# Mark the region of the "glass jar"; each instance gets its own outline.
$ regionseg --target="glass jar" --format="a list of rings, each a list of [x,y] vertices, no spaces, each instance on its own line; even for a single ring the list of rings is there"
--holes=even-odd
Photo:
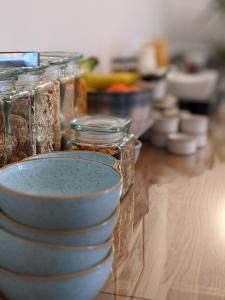
[[[78,64],[77,71],[77,72],[75,80],[75,91],[76,101],[75,103],[76,115],[79,117],[83,116],[87,114],[87,79],[85,73],[79,65]]]
[[[70,60],[67,66],[66,70],[67,76],[74,76],[75,83],[74,88],[74,99],[75,115],[78,117],[82,116],[87,114],[87,82],[86,78],[85,73],[82,69],[79,62],[81,55],[80,57],[75,53],[76,54],[71,54],[67,56]]]
[[[51,152],[55,150],[59,150],[60,146],[61,137],[58,128],[60,125],[59,114],[55,113],[56,107],[58,108],[60,105],[60,93],[59,82],[55,81],[43,80],[43,75],[47,66],[48,65],[42,65],[38,67],[24,68],[25,75],[20,76],[19,81],[19,85],[23,87],[25,90],[29,90],[33,94],[34,98],[34,117],[32,121],[35,126],[36,146],[36,150],[37,154]]]
[[[4,99],[10,95],[13,91],[13,88],[16,78],[12,78],[12,72],[10,71],[1,71],[0,74],[0,167],[4,166],[7,162],[6,147],[6,140],[7,132],[6,134],[5,114],[5,107],[4,103],[5,103]]]
[[[1,94],[0,97],[0,167],[4,166],[6,163],[6,158],[5,141],[5,120],[4,109],[3,100],[1,98]],[[0,90],[1,88],[1,81],[0,83]]]
[[[75,118],[80,110],[76,107],[80,101],[78,96],[80,92],[76,92],[82,90],[79,83],[76,82],[79,76],[79,65],[78,60],[82,57],[80,54],[74,53],[74,54],[66,52],[42,52],[41,55],[41,61],[47,61],[50,65],[49,69],[54,68],[62,71],[58,73],[58,78],[57,78],[60,82],[60,112],[62,140],[61,148],[64,149],[66,145],[66,143],[74,137],[74,133],[70,126],[71,121]],[[79,100],[77,103],[77,99]]]
[[[73,137],[74,133],[71,129],[70,126],[71,121],[76,117],[76,107],[75,86],[75,66],[69,62],[68,61],[65,71],[64,77],[61,78],[61,95],[63,102],[63,107],[62,111],[64,118],[64,129],[65,131],[63,137],[63,145],[62,143],[63,148],[68,140],[69,140]]]
[[[36,154],[36,150],[32,142],[32,135],[31,112],[31,106],[32,98],[30,93],[22,91],[16,89],[16,85],[15,84],[18,76],[23,73],[22,69],[14,69],[14,70],[2,72],[0,76],[1,84],[4,90],[3,95],[4,116],[5,124],[5,137],[6,159],[7,163],[10,163],[18,161],[32,155]]]
[[[83,56],[79,53],[73,52],[42,52],[41,54],[41,58],[46,60],[47,59],[50,63],[55,60],[58,59],[58,60],[62,59],[67,60],[67,64],[65,70],[65,75],[67,78],[70,84],[68,84],[68,89],[67,94],[71,93],[74,97],[74,101],[75,113],[76,116],[81,116],[87,113],[87,82],[85,74],[80,65],[80,62]],[[75,79],[75,86],[71,83],[71,79]]]
[[[60,98],[61,84],[60,80],[63,76],[63,75],[65,68],[65,63],[66,62],[62,61],[61,62],[53,63],[49,65],[46,69],[44,75],[43,73],[43,78],[45,82],[52,81],[54,89],[54,93],[57,93],[59,96],[58,101],[54,101],[54,131],[55,137],[54,150],[56,151],[60,151],[61,149],[62,137],[63,127],[64,129],[63,120],[63,111],[61,108],[61,96]]]
[[[134,136],[128,133],[129,128],[131,120],[107,116],[96,115],[98,116],[86,116],[76,119],[71,123],[71,128],[75,129],[75,140],[68,142],[68,149],[73,148],[73,150],[85,150],[101,152],[112,156],[116,158],[119,162],[120,170],[123,177],[123,195],[125,195],[133,183],[134,179]]]

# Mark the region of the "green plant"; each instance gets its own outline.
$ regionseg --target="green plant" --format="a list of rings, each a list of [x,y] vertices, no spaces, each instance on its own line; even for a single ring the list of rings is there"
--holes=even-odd
[[[213,3],[215,7],[216,10],[220,13],[225,14],[225,0],[214,0]]]
[[[222,40],[221,42],[213,43],[212,48],[212,50],[209,64],[219,69],[225,69],[225,44]],[[216,13],[222,15],[224,18],[225,16],[225,0],[212,0],[212,4],[214,9]]]

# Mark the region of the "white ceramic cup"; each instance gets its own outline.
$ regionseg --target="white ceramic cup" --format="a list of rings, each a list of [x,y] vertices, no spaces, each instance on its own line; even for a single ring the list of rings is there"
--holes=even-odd
[[[169,152],[179,155],[190,155],[195,153],[196,152],[197,144],[197,140],[195,136],[189,134],[177,133],[172,133],[174,134],[169,134],[167,140],[167,145]]]
[[[196,134],[197,142],[197,146],[198,148],[202,148],[206,146],[208,141],[208,135],[206,134]]]
[[[170,117],[162,116],[156,118],[154,124],[153,123],[152,129],[154,132],[161,133],[173,133],[178,131],[179,123],[179,118],[177,117]]]
[[[182,132],[191,133],[206,134],[208,130],[208,128],[209,122],[207,117],[198,115],[186,115],[181,118],[181,130]]]

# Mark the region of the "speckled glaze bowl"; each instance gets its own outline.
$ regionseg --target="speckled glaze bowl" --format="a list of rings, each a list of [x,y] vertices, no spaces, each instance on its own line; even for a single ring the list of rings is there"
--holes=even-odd
[[[20,237],[31,239],[35,241],[43,242],[53,244],[61,244],[67,246],[88,246],[97,245],[106,241],[109,239],[117,223],[119,215],[119,205],[112,215],[106,220],[102,223],[95,226],[74,230],[53,230],[41,229],[20,224],[7,216],[2,212],[0,210],[0,227],[1,227],[15,234]]]
[[[1,228],[0,231],[0,266],[14,272],[29,275],[63,275],[75,272],[80,272],[94,266],[102,261],[107,255],[109,253],[113,243],[111,238],[104,243],[94,246],[73,246],[55,245],[44,243],[42,243],[19,237],[12,233]]]
[[[8,271],[0,267],[0,289],[5,297],[11,300],[54,300],[70,300],[74,299],[85,300],[89,300],[93,299],[103,286],[110,272],[113,260],[113,251],[111,251],[109,255],[99,264],[92,268],[79,273],[74,273],[62,276],[47,276],[43,277],[39,276],[28,276]]]
[[[48,158],[25,161],[7,166],[7,167],[0,169],[0,207],[11,218],[23,224],[39,228],[52,229],[78,229],[93,226],[101,223],[113,214],[118,204],[121,195],[122,185],[122,178],[118,170],[112,167],[99,162],[79,159],[57,158]]]
[[[85,159],[92,160],[104,163],[108,165],[110,165],[114,167],[117,167],[118,163],[116,159],[113,157],[109,155],[104,154],[99,152],[89,151],[81,151],[75,150],[77,151],[60,151],[43,154],[41,154],[34,156],[26,158],[25,160],[37,159],[44,158],[50,158],[48,157],[55,158],[72,158]]]

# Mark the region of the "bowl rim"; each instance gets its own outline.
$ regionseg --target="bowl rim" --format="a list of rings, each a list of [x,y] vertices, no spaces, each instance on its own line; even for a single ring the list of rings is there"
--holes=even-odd
[[[134,147],[137,151],[138,150],[142,148],[142,143],[139,139],[135,139],[135,143]]]
[[[47,248],[55,250],[61,250],[72,251],[79,250],[86,251],[100,249],[108,246],[112,246],[114,240],[113,235],[112,233],[109,239],[102,243],[96,244],[98,245],[84,246],[68,246],[60,244],[53,244],[42,242],[36,241],[29,238],[21,237],[13,233],[9,230],[2,228],[0,228],[0,235],[1,233],[1,232],[6,234],[10,237],[16,240],[23,241],[27,243],[29,243],[35,246],[38,246],[43,248]]]
[[[46,235],[73,235],[77,234],[77,235],[82,233],[94,231],[110,223],[119,216],[120,210],[120,204],[118,204],[117,207],[111,216],[103,222],[96,225],[78,229],[60,229],[62,230],[54,229],[40,228],[24,225],[26,224],[19,223],[7,215],[2,211],[0,209],[0,219],[6,220],[6,222],[12,224],[16,227],[18,227],[27,232],[32,232],[41,234]]]
[[[113,185],[108,188],[98,192],[89,194],[73,195],[74,196],[70,195],[65,196],[61,195],[53,195],[49,196],[45,195],[39,195],[25,192],[17,191],[7,187],[1,183],[0,184],[0,189],[1,189],[10,194],[11,194],[23,197],[30,200],[32,199],[41,200],[59,200],[64,199],[61,201],[65,201],[69,200],[73,201],[77,201],[88,198],[96,198],[97,196],[101,196],[107,194],[121,186],[121,190],[122,189],[123,179],[121,173],[113,166],[106,164],[102,162],[92,160],[76,158],[62,158],[50,157],[48,158],[42,158],[30,160],[26,160],[18,162],[13,163],[1,168],[0,171],[0,175],[1,177],[1,173],[8,169],[17,165],[35,163],[41,160],[52,160],[65,161],[83,161],[88,162],[92,164],[98,164],[103,165],[108,168],[110,168],[119,175],[119,180]]]
[[[29,161],[34,159],[59,158],[65,158],[63,157],[49,157],[48,155],[52,154],[69,153],[75,153],[73,152],[82,153],[89,153],[87,154],[93,153],[97,153],[97,155],[106,157],[110,159],[112,159],[113,164],[109,164],[109,165],[113,166],[115,165],[117,161],[115,157],[109,155],[104,153],[95,151],[81,150],[77,150],[69,151],[71,150],[67,150],[65,151],[55,151],[42,154],[39,154],[28,157],[22,160],[23,161]],[[100,162],[102,161],[95,160],[97,159],[85,158],[74,157],[69,157],[67,158],[74,159],[81,159]],[[105,162],[103,162],[101,163],[108,164]]]
[[[17,278],[28,281],[41,281],[45,280],[46,281],[60,281],[74,278],[84,276],[95,271],[99,269],[105,265],[113,258],[114,254],[114,247],[112,247],[111,250],[107,256],[98,264],[93,267],[90,268],[80,272],[76,272],[68,274],[62,275],[53,275],[45,276],[31,275],[27,275],[14,272],[8,270],[1,267],[0,268],[0,273],[4,273],[13,278]]]
[[[167,139],[169,142],[178,143],[187,143],[185,142],[197,143],[197,137],[193,134],[186,133],[182,132],[175,132],[177,133],[172,133],[168,134]]]
[[[209,122],[209,118],[207,116],[198,114],[193,114],[189,113],[191,114],[186,114],[182,116],[181,117],[181,122],[205,122],[205,124],[208,124]]]

